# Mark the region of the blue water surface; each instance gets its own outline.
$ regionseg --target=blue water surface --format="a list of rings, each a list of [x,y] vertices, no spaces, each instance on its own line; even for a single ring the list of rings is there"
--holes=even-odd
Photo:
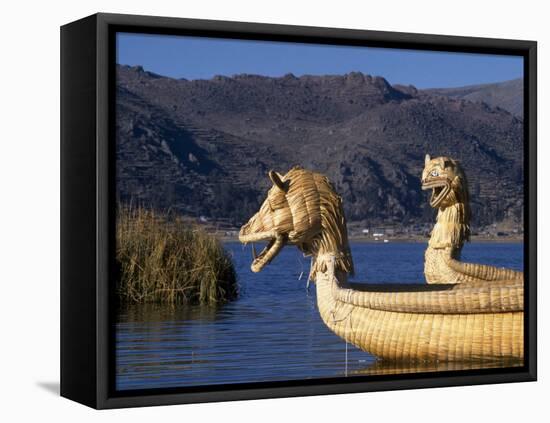
[[[116,328],[116,389],[121,390],[177,387],[346,376],[358,374],[374,364],[375,357],[350,345],[332,333],[322,322],[317,310],[314,284],[307,290],[306,283],[310,262],[295,247],[287,247],[260,273],[250,272],[251,255],[250,246],[246,250],[239,242],[229,242],[224,245],[231,253],[239,276],[240,295],[237,300],[218,308],[203,306],[185,306],[175,307],[144,305],[127,307],[119,312]],[[426,243],[367,243],[355,242],[351,244],[356,273],[353,282],[423,283],[423,258]],[[523,270],[523,243],[470,243],[463,248],[462,260],[506,267]]]

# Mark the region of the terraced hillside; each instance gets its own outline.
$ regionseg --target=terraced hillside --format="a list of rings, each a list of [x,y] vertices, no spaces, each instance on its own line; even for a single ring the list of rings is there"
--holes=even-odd
[[[433,212],[427,205],[427,194],[421,191],[419,178],[425,154],[452,156],[462,161],[468,175],[473,199],[474,225],[480,226],[502,221],[521,222],[523,206],[523,122],[520,117],[482,102],[418,90],[413,87],[391,86],[385,79],[357,73],[335,76],[285,76],[280,78],[246,75],[189,81],[162,77],[145,71],[140,67],[117,66],[117,192],[121,200],[149,204],[162,209],[170,208],[191,216],[203,216],[240,225],[256,210],[270,184],[266,174],[270,168],[283,173],[296,164],[328,174],[343,198],[348,219],[353,222],[409,224],[433,221]]]

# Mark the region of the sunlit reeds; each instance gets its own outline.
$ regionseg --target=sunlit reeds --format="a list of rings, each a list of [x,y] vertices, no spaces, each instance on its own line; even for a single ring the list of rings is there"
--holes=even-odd
[[[158,303],[181,304],[189,303],[216,304],[235,298],[237,294],[236,274],[231,258],[218,239],[194,223],[190,223],[176,216],[140,207],[120,206],[117,213],[116,242],[116,259],[118,267],[118,278],[116,290],[119,300],[124,303]]]

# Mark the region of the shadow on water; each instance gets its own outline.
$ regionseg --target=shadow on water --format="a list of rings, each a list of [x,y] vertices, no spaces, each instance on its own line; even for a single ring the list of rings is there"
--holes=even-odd
[[[215,320],[218,316],[219,307],[194,305],[188,306],[179,306],[160,304],[143,304],[141,305],[124,305],[119,308],[119,321],[138,323],[154,323],[170,321],[183,321],[187,320],[210,321]]]
[[[363,369],[351,371],[349,375],[382,375],[433,372],[439,372],[463,370],[472,370],[498,368],[502,368],[519,367],[523,366],[523,361],[515,360],[500,360],[472,362],[397,362],[378,360],[371,365]]]
[[[118,314],[116,326],[116,388],[122,390],[303,379],[374,374],[409,373],[480,368],[470,364],[455,364],[406,365],[381,362],[371,355],[345,343],[324,325],[317,310],[315,287],[305,290],[309,261],[303,258],[296,248],[285,248],[262,272],[255,274],[250,271],[251,252],[243,249],[241,243],[225,243],[232,256],[239,277],[240,295],[238,299],[220,307],[139,305],[122,308]],[[382,288],[389,283],[406,284],[423,283],[423,259],[425,243],[352,243],[356,272],[353,282],[366,281],[380,283]],[[522,244],[487,244],[468,244],[463,251],[463,260],[523,269]],[[503,363],[482,363],[483,367],[503,367]]]

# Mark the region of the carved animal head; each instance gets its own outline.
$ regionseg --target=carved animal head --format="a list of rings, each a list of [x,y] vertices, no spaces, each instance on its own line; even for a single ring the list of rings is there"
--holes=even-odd
[[[274,259],[286,244],[297,246],[305,254],[315,256],[326,253],[334,254],[336,269],[353,274],[353,264],[349,247],[346,224],[341,197],[337,195],[327,178],[320,174],[294,166],[285,176],[273,171],[268,172],[273,185],[267,193],[267,197],[256,214],[240,229],[239,240],[244,243],[259,241],[268,241],[267,245],[258,256],[253,249],[254,259],[251,266],[252,271],[257,272]],[[310,276],[313,280],[317,270],[324,270],[321,263],[314,262]]]
[[[433,189],[430,201],[431,207],[438,209],[438,216],[430,240],[430,246],[440,248],[451,246],[460,249],[465,241],[469,240],[470,234],[470,228],[469,224],[471,215],[467,180],[463,170],[458,161],[448,157],[439,157],[432,159],[426,154],[424,168],[421,181],[423,190]]]
[[[425,156],[425,165],[422,174],[422,190],[432,189],[430,204],[433,208],[445,208],[457,203],[469,203],[469,197],[467,181],[463,170],[458,161],[452,159],[444,156],[431,159],[429,155]]]

